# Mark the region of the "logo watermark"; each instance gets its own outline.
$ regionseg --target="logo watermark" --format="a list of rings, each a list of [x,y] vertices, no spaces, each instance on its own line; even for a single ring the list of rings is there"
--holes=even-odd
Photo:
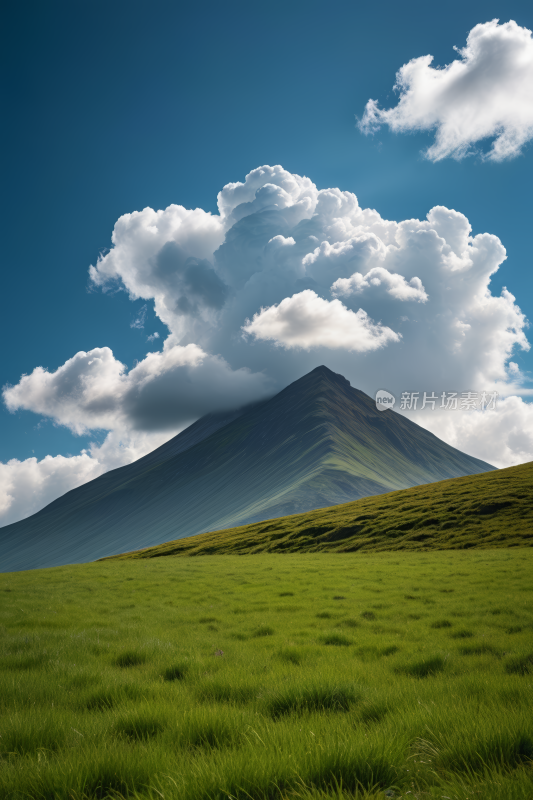
[[[498,392],[489,392],[485,391],[479,392],[443,392],[438,395],[433,392],[402,392],[399,406],[400,410],[424,410],[425,408],[451,410],[495,410],[498,396]],[[381,389],[376,392],[375,399],[377,410],[384,411],[395,406],[396,400],[395,395],[385,390]]]
[[[396,399],[394,395],[385,390],[382,389],[377,391],[375,398],[376,406],[379,411],[384,411],[390,408],[393,408],[396,401]]]

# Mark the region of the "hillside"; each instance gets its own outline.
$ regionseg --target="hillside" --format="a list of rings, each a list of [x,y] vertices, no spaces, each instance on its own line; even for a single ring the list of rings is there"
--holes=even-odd
[[[151,558],[170,555],[241,554],[284,552],[341,552],[481,548],[533,546],[533,461],[525,464],[496,471],[429,484],[298,515],[288,516],[259,523],[205,534],[122,555],[114,558]]]
[[[207,416],[137,463],[110,472],[70,492],[31,517],[0,529],[1,571],[10,571],[92,560],[128,550],[152,546],[168,540],[310,510],[448,478],[493,470],[492,466],[462,453],[394,411],[378,412],[372,399],[326,367],[318,367],[267,401],[233,414]]]

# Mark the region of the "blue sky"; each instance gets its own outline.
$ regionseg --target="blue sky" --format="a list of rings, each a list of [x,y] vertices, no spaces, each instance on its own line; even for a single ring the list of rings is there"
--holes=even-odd
[[[508,257],[490,284],[494,296],[506,285],[525,315],[533,320],[531,221],[531,187],[533,183],[533,147],[526,145],[520,156],[497,164],[477,157],[429,162],[421,153],[435,138],[431,132],[396,134],[384,127],[373,136],[364,136],[355,125],[370,97],[391,108],[399,99],[392,89],[397,70],[411,59],[431,53],[441,67],[458,57],[452,46],[464,47],[470,29],[495,18],[533,29],[533,7],[527,2],[365,3],[339,1],[242,2],[187,4],[164,2],[93,2],[10,5],[3,49],[8,124],[4,128],[4,258],[1,326],[4,343],[0,383],[12,385],[41,365],[52,373],[78,352],[107,347],[129,369],[165,340],[168,330],[146,299],[131,300],[125,291],[103,291],[88,282],[88,268],[111,243],[112,228],[121,215],[145,208],[163,209],[173,203],[216,213],[216,194],[229,182],[243,181],[249,172],[262,164],[281,165],[290,173],[309,177],[319,189],[334,187],[357,194],[361,207],[375,208],[385,220],[422,219],[437,204],[462,212],[469,220],[474,234],[487,232],[500,237]],[[0,408],[0,461],[76,454],[91,441],[103,442],[107,432],[96,428],[78,435],[52,415]],[[533,354],[521,350],[513,356],[525,377],[533,371]],[[145,303],[147,311],[144,329],[130,327]],[[271,380],[277,388],[290,377],[290,365]],[[364,364],[349,380],[365,389]],[[146,341],[154,331],[161,337],[154,345]],[[249,365],[236,357],[233,369]]]

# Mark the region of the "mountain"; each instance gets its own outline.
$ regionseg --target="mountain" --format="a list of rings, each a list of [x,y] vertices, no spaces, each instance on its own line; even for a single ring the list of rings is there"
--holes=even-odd
[[[322,365],[268,400],[228,415],[208,415],[152,453],[130,465],[112,471],[64,495],[33,516],[0,529],[1,571],[52,566],[89,560],[200,533],[337,504],[398,489],[494,469],[491,465],[462,453],[394,411],[378,412],[372,399],[350,385],[347,380]]]
[[[167,556],[193,556],[209,554],[236,555],[283,552],[372,552],[410,550],[489,548],[533,546],[533,462],[504,469],[427,484],[310,512],[264,521],[230,529],[206,533],[128,553],[109,557],[109,559],[140,559]]]

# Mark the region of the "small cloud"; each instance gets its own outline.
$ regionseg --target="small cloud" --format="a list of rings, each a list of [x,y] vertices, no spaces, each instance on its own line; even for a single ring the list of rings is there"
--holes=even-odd
[[[397,300],[402,301],[414,300],[424,304],[429,298],[419,277],[413,277],[409,282],[401,275],[393,273],[382,267],[376,267],[369,270],[365,276],[357,272],[349,278],[339,278],[332,284],[331,291],[334,297],[358,294],[371,287],[378,287],[383,284],[388,294]],[[402,321],[407,318],[401,317]]]
[[[144,328],[147,312],[147,304],[144,304],[141,308],[135,320],[131,324],[130,322],[130,327],[136,329],[142,329]]]
[[[146,337],[148,342],[152,342],[160,338],[160,336],[158,332],[154,332],[154,333]]]
[[[355,313],[346,307],[337,299],[330,301],[321,298],[311,290],[306,290],[287,298],[277,305],[266,308],[255,314],[252,320],[247,319],[242,329],[244,334],[251,334],[259,340],[269,340],[287,349],[296,348],[308,349],[319,346],[358,352],[366,352],[376,350],[387,345],[391,341],[399,341],[401,336],[389,328],[373,322],[364,310],[360,309]]]
[[[396,76],[395,90],[399,93],[399,101],[394,108],[380,109],[376,100],[369,100],[358,126],[364,134],[375,134],[384,123],[394,132],[435,130],[435,142],[424,152],[427,158],[435,162],[447,157],[459,159],[479,151],[476,145],[484,140],[492,139],[492,147],[482,158],[496,162],[514,158],[520,154],[525,144],[533,138],[533,41],[531,31],[512,21],[499,25],[497,18],[489,22],[476,25],[468,35],[466,46],[462,49],[454,47],[459,57],[443,68],[432,67],[433,57],[428,55],[413,59],[401,67]]]

